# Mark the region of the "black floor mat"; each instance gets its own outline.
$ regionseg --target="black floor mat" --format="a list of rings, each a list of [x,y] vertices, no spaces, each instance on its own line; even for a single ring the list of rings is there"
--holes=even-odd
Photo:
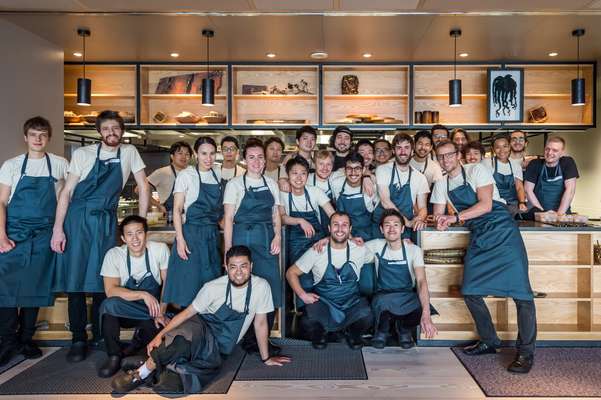
[[[241,366],[236,377],[236,381],[283,380],[364,380],[368,379],[361,350],[351,350],[346,344],[330,343],[326,349],[316,351],[309,342],[286,340],[276,342],[282,346],[282,354],[292,358],[292,362],[281,367],[275,366],[267,366],[262,363],[258,356],[254,355],[247,356]]]
[[[56,352],[12,378],[0,386],[0,395],[80,394],[112,394],[111,379],[99,378],[97,374],[98,366],[106,360],[106,352],[92,351],[84,362],[69,364],[65,358],[68,348],[64,348]],[[226,394],[246,353],[237,347],[235,352],[227,359],[217,377],[208,385],[202,393],[209,394]],[[155,393],[151,387],[141,387],[131,393],[142,394]]]
[[[19,354],[14,357],[5,365],[1,367],[0,368],[0,374],[1,374],[7,371],[17,365],[18,365],[25,360],[25,359],[24,355]]]

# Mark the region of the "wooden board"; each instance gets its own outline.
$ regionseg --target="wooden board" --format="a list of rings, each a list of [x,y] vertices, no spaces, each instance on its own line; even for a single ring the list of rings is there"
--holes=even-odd
[[[142,107],[141,122],[144,124],[158,124],[153,121],[153,116],[159,111],[168,115],[169,117],[166,123],[171,124],[178,124],[174,117],[184,111],[191,112],[199,116],[207,115],[211,111],[215,111],[227,116],[227,100],[223,97],[219,97],[215,99],[215,106],[202,106],[200,98],[195,97],[161,98],[150,97],[142,99]]]
[[[389,100],[385,99],[343,98],[333,100],[324,100],[323,116],[325,124],[333,124],[351,114],[374,114],[381,118],[390,117],[402,120],[404,124],[408,124],[408,98],[402,98]]]
[[[323,91],[324,95],[341,95],[341,83],[343,75],[356,75],[359,81],[359,86],[358,90],[359,94],[367,95],[374,94],[388,94],[395,95],[408,94],[408,67],[380,67],[375,66],[368,68],[363,68],[359,67],[347,68],[323,67]]]
[[[130,96],[136,96],[136,70],[135,66],[116,66],[86,65],[86,78],[92,79],[92,94],[108,94]],[[77,91],[77,79],[82,78],[83,70],[82,66],[78,65],[65,65],[64,70],[64,94],[75,94]]]
[[[309,68],[305,67],[283,66],[275,68],[266,67],[260,68],[252,68],[233,66],[234,94],[242,94],[242,85],[266,85],[268,90],[275,85],[279,89],[286,89],[289,83],[299,83],[301,79],[307,82],[309,86],[309,90],[312,94],[317,95],[319,90],[319,82],[318,69],[314,67]]]
[[[414,66],[414,94],[417,96],[435,95],[449,92],[449,80],[454,79],[453,69],[453,65],[443,65],[439,66]],[[487,94],[487,68],[490,66],[457,66],[457,79],[462,80],[462,92],[473,94]],[[414,109],[419,110],[419,108]]]
[[[450,107],[448,97],[416,98],[414,101],[414,111],[424,111],[426,110],[439,112],[439,123],[444,124],[482,124],[487,123],[486,104],[486,99],[482,97],[466,97],[462,98],[462,105],[459,107]]]
[[[233,124],[248,124],[247,120],[260,119],[306,120],[306,124],[318,124],[318,104],[317,97],[309,96],[305,98],[296,97],[288,99],[282,99],[266,97],[262,98],[253,96],[252,98],[239,97],[235,99],[233,106]]]

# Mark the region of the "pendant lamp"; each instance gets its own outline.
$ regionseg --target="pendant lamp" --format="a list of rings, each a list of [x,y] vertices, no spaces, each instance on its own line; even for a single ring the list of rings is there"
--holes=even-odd
[[[77,31],[78,35],[82,37],[83,43],[83,77],[77,79],[77,105],[84,106],[91,106],[91,96],[92,86],[91,88],[92,81],[86,78],[85,71],[86,73],[86,49],[85,45],[86,37],[90,36],[91,33],[89,29],[85,28],[79,28]]]
[[[572,36],[577,37],[577,78],[571,81],[571,104],[574,106],[583,106],[586,104],[585,95],[585,79],[580,77],[580,37],[585,34],[585,29],[577,29],[572,32]]]
[[[209,44],[210,38],[214,37],[214,31],[212,30],[206,29],[202,31],[202,35],[207,38],[207,45],[206,56],[207,66],[206,70],[207,74],[206,77],[202,81],[202,105],[207,106],[214,106],[215,102],[214,98],[215,94],[215,87],[214,80],[210,78],[209,61]]]
[[[462,95],[461,80],[457,78],[456,72],[457,42],[457,38],[461,36],[461,29],[454,29],[450,31],[450,36],[454,38],[454,79],[449,80],[449,107],[458,107],[462,105]]]

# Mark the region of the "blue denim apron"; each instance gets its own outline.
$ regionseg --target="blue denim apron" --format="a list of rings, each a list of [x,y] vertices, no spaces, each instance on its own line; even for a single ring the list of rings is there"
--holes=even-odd
[[[552,210],[557,211],[560,205],[563,194],[565,190],[563,174],[559,161],[555,169],[555,173],[553,178],[548,177],[547,169],[543,161],[543,165],[535,186],[534,193],[542,206],[544,211]],[[568,208],[567,213],[571,212],[571,208]]]
[[[323,232],[327,235],[329,235],[329,224],[330,220],[329,217],[324,210],[320,207],[319,211],[320,213],[320,221],[322,228]],[[326,180],[328,188],[325,192],[329,199],[331,204],[335,209],[335,203],[333,197],[330,181],[329,179]],[[316,172],[313,175],[313,182],[312,186],[318,187],[316,176]]]
[[[173,211],[174,199],[174,193],[175,181],[177,177],[177,174],[175,169],[172,164],[171,166],[170,164],[170,168],[173,174],[174,178],[174,182],[172,188],[168,197],[163,204],[168,213],[169,212]]]
[[[365,196],[363,193],[362,183],[361,182],[360,192],[353,194],[346,194],[345,191],[347,181],[345,180],[340,193],[336,201],[336,208],[338,211],[345,212],[350,216],[352,227],[352,235],[355,237],[361,237],[366,242],[373,238],[372,217],[372,212],[369,212],[365,204]]]
[[[515,180],[511,163],[512,162],[508,161],[511,173],[510,175],[503,175],[498,172],[498,159],[494,156],[491,161],[494,165],[494,171],[493,176],[501,198],[502,198],[509,204],[518,204],[517,192],[515,184]]]
[[[407,182],[402,186],[400,182],[400,174],[397,170],[396,163],[394,163],[392,169],[391,177],[388,188],[389,188],[390,201],[397,207],[399,211],[406,219],[411,220],[414,218],[414,207],[410,184],[412,173],[412,167],[409,166],[409,172]],[[384,210],[381,203],[374,212],[373,224],[374,235],[375,239],[384,237],[379,228],[380,220]],[[411,239],[413,230],[409,229],[405,229],[402,236],[405,239]]]

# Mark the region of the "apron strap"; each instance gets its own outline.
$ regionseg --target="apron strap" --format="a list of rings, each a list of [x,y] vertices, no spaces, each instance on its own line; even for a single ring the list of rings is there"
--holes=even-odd
[[[340,272],[333,264],[332,261],[331,249],[331,245],[329,242],[327,246],[328,266],[329,266],[333,269],[337,276],[340,283],[342,283]],[[348,263],[349,263],[350,259],[350,246],[347,239],[346,250],[346,261],[343,265],[343,266]]]
[[[447,174],[446,184],[447,188],[447,196],[448,202],[456,213],[458,216],[459,212],[458,209],[455,207],[452,201],[450,196],[449,183],[449,174]],[[461,169],[463,181],[463,185],[466,185],[466,174],[463,166],[461,166]]]
[[[145,276],[151,274],[150,262],[149,261],[148,249],[146,247],[145,252],[145,258],[146,272]],[[129,277],[132,277],[131,268],[131,258],[129,248],[127,250],[127,259],[126,263]]]
[[[247,283],[247,287],[245,301],[244,310],[244,314],[249,314],[249,309],[252,290],[252,274]],[[228,277],[228,282],[226,288],[226,295],[225,304],[233,310],[233,303],[231,287],[231,282]]]

